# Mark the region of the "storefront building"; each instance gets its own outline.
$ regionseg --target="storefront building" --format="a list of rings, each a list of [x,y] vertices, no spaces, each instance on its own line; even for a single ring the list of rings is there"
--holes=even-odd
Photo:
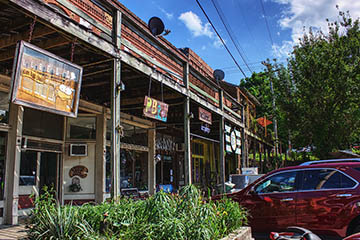
[[[133,195],[144,197],[162,188],[174,191],[187,184],[193,183],[202,188],[206,187],[223,189],[227,175],[238,170],[243,163],[242,154],[245,129],[244,116],[244,105],[221,87],[214,79],[212,69],[190,49],[177,49],[163,37],[153,36],[146,24],[117,1],[85,1],[59,0],[40,2],[33,0],[5,0],[0,3],[0,33],[4,36],[0,43],[0,223],[17,224],[19,216],[27,215],[34,202],[30,195],[40,195],[44,187],[53,189],[58,200],[63,204],[82,204],[86,202],[101,202],[112,196]],[[226,124],[236,130],[236,147],[232,155],[224,154],[227,139]]]

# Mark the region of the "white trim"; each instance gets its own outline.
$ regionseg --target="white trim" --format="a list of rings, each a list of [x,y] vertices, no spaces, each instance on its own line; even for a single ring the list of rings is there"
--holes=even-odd
[[[29,208],[25,209],[22,209],[18,210],[18,216],[29,216],[31,212],[31,210],[34,208]]]
[[[64,200],[94,200],[95,202],[95,194],[79,194],[75,195],[71,194],[64,194]]]
[[[37,196],[38,194],[38,188],[37,190],[36,185],[26,186],[19,185],[19,195],[32,195],[30,194],[35,193]]]

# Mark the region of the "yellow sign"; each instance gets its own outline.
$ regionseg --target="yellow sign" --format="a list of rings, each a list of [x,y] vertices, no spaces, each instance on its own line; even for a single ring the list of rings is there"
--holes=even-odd
[[[18,46],[17,51],[17,61],[14,63],[16,71],[14,71],[12,79],[13,83],[12,100],[14,103],[67,116],[76,117],[77,113],[82,73],[82,67],[76,65],[66,60],[60,58],[54,55],[28,43],[21,41]]]

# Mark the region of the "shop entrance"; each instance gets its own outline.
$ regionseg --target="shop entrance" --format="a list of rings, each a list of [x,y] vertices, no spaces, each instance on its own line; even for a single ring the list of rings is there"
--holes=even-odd
[[[59,183],[58,178],[59,162],[60,154],[52,152],[44,152],[32,150],[27,150],[22,152],[21,157],[20,169],[19,188],[19,209],[24,209],[33,207],[32,200],[28,197],[32,194],[41,194],[46,185],[49,189],[53,189],[57,194],[59,189],[58,185]]]
[[[45,185],[49,188],[53,188],[55,190],[59,189],[58,188],[58,180],[57,182],[58,177],[58,173],[57,171],[59,154],[57,153],[48,152],[44,152],[40,153],[40,171],[39,184],[40,192],[41,192]]]

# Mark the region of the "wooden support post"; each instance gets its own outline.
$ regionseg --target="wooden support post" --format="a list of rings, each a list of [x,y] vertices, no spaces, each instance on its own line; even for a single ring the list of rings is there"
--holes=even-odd
[[[148,184],[149,194],[154,194],[156,190],[156,165],[155,161],[156,147],[155,149],[156,143],[156,130],[154,129],[149,129],[148,132],[148,149],[149,147],[148,156]]]
[[[24,107],[10,103],[10,107],[9,124],[11,128],[8,134],[7,145],[7,150],[5,180],[5,190],[4,223],[12,225],[18,224],[18,205],[19,183],[20,169],[21,151],[22,135],[23,119],[23,115]]]
[[[111,193],[113,198],[116,198],[120,196],[120,126],[120,110],[121,72],[121,62],[119,57],[113,60],[113,78],[111,82],[111,90],[112,94],[111,99],[112,123],[112,130],[111,147],[112,159],[111,163],[112,177],[112,185]],[[116,45],[117,49],[120,49],[121,40],[117,38],[120,38],[121,34],[121,12],[117,11],[115,28],[114,35],[116,38]]]
[[[260,173],[263,173],[263,164],[262,157],[263,149],[263,145],[264,144],[260,143],[259,148],[259,161],[260,161],[259,163]]]
[[[96,153],[95,162],[95,203],[101,203],[105,200],[105,196],[106,170],[106,121],[107,123],[105,109],[103,114],[98,114],[96,121],[96,144],[95,155]]]
[[[219,131],[220,137],[219,135],[220,147],[220,176],[221,188],[222,192],[225,192],[225,157],[224,153],[225,149],[224,134],[224,116],[221,116],[220,118],[219,127]],[[223,92],[222,88],[219,92],[219,102],[220,108],[223,112],[224,107],[223,106]]]
[[[185,148],[184,157],[185,173],[184,171],[185,179],[185,184],[187,185],[192,184],[192,180],[191,159],[191,150],[190,129],[190,99],[187,95],[185,98],[184,105],[184,142]],[[184,66],[184,83],[187,90],[189,93],[189,63],[185,63]]]
[[[258,144],[256,139],[254,137],[253,144],[253,164],[254,168],[256,164],[256,160],[257,148],[257,144]]]

